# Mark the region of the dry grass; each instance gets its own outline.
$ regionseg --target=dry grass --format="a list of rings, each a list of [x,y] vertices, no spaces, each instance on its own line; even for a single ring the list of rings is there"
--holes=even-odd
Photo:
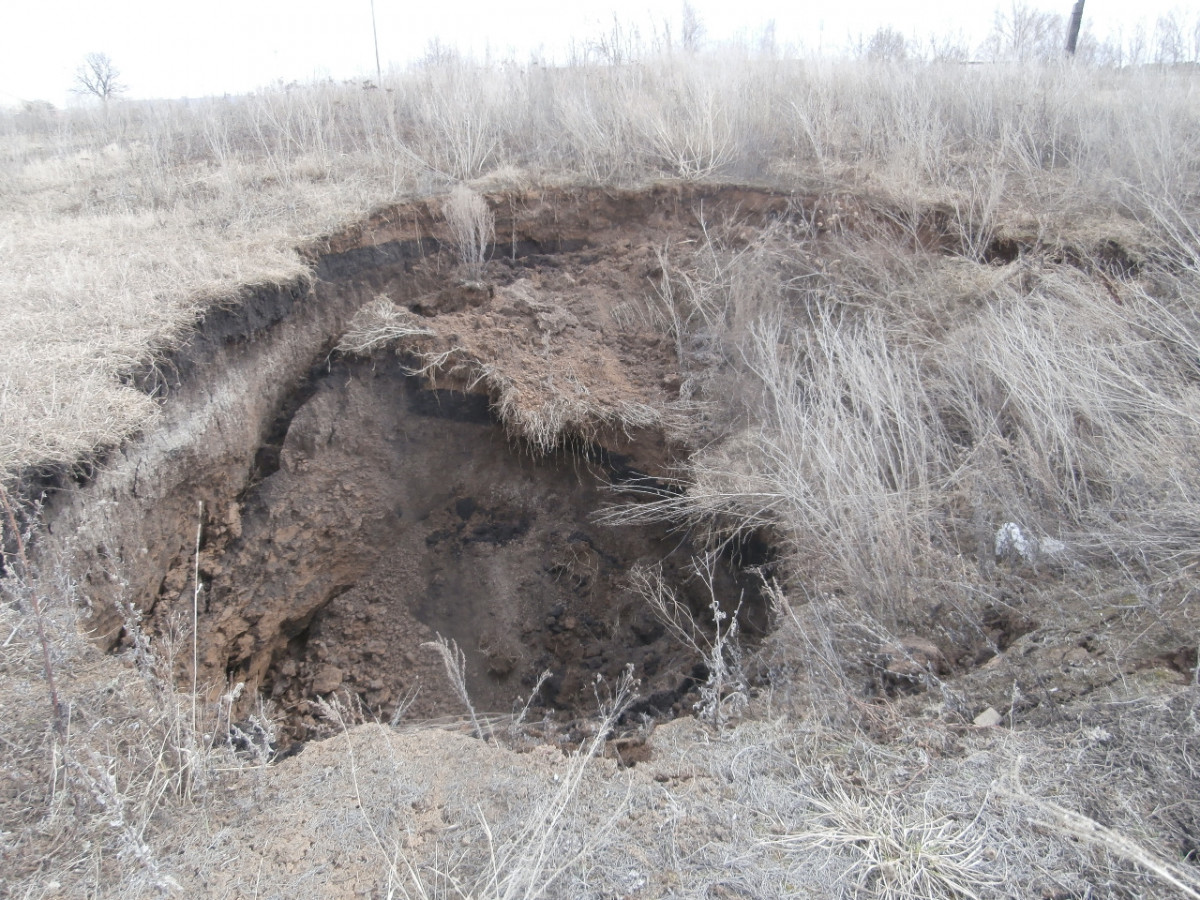
[[[367,356],[383,348],[395,345],[408,338],[432,336],[435,332],[427,327],[418,324],[415,316],[408,310],[398,306],[386,296],[378,296],[371,302],[366,304],[356,313],[335,349],[344,354]]]
[[[1116,566],[1140,590],[1166,575],[1186,581],[1196,561],[1200,501],[1197,163],[1200,137],[1194,75],[1187,70],[789,60],[734,48],[720,56],[668,54],[627,65],[481,68],[452,57],[396,75],[384,91],[325,84],[197,103],[114,104],[103,121],[82,110],[0,116],[0,297],[0,481],[38,466],[67,466],[151,423],[156,402],[127,383],[211,307],[246,283],[283,281],[304,272],[293,245],[359,217],[370,205],[505,171],[542,179],[627,184],[658,178],[757,179],[830,197],[826,218],[772,230],[747,244],[714,227],[704,247],[663,249],[663,277],[645,315],[673,337],[688,397],[723,413],[686,476],[687,493],[625,510],[633,518],[687,519],[721,537],[769,526],[780,537],[800,603],[773,584],[780,666],[806,700],[690,744],[662,745],[662,764],[630,800],[631,837],[612,826],[613,794],[583,784],[604,725],[555,788],[513,799],[503,823],[471,817],[479,843],[440,857],[403,856],[396,794],[354,788],[358,806],[320,812],[333,834],[375,841],[374,886],[413,896],[597,896],[630,893],[771,896],[1166,896],[1194,890],[1196,686],[1152,695],[1137,682],[1079,706],[1047,728],[977,731],[961,725],[962,704],[938,681],[941,721],[905,721],[892,705],[863,702],[861,660],[904,628],[958,616],[974,624],[983,603],[998,600],[994,536],[1011,522],[1042,552],[1003,564],[1033,584],[1079,566]],[[129,610],[130,660],[100,658],[82,637],[76,586],[62,579],[38,588],[10,563],[0,613],[4,784],[0,799],[0,883],[10,895],[150,896],[204,883],[198,867],[165,862],[227,774],[250,809],[261,799],[247,775],[224,692],[197,723],[190,698],[177,696],[171,644],[150,645]],[[652,408],[597,409],[584,397],[528,408],[517,386],[464,360],[468,378],[485,381],[509,427],[544,450],[582,421],[635,429],[662,421]],[[387,300],[363,310],[339,349],[357,354],[429,334]],[[70,730],[50,728],[37,624],[46,629]],[[488,229],[476,206],[460,244],[468,265],[483,263]],[[1025,256],[1004,266],[990,260],[1003,241],[1025,241]],[[221,836],[208,834],[189,860],[210,860]],[[26,613],[29,591],[53,600],[37,618]],[[308,873],[267,876],[291,894]],[[695,641],[698,650],[726,661],[726,648]],[[446,357],[422,360],[431,372],[457,364]]]
[[[939,813],[927,797],[911,803],[871,792],[851,792],[838,776],[828,771],[816,792],[800,794],[798,799],[810,807],[808,828],[770,840],[766,844],[783,847],[790,853],[827,856],[826,864],[837,871],[848,892],[867,894],[891,900],[914,898],[969,898],[975,900],[1004,885],[1002,874],[989,864],[997,854],[989,852],[989,835],[981,823],[983,808],[976,817],[963,821]]]
[[[483,277],[483,270],[489,249],[495,238],[494,216],[482,196],[463,185],[457,185],[442,208],[469,282],[480,282]]]
[[[162,678],[167,656],[145,656],[139,639],[132,662],[145,679],[73,637],[73,606],[59,603],[52,612],[64,696],[72,709],[70,738],[63,744],[52,737],[33,630],[12,606],[3,607],[6,771],[0,828],[5,892],[18,896],[160,896],[221,890],[314,896],[356,887],[401,897],[600,897],[639,890],[656,895],[700,896],[721,891],[757,897],[1001,897],[1073,893],[1166,898],[1195,887],[1194,865],[1185,858],[1200,814],[1196,781],[1197,694],[1193,686],[1148,699],[1132,684],[1078,704],[1054,728],[977,729],[901,716],[854,700],[839,727],[755,712],[719,733],[682,721],[658,728],[653,759],[617,777],[602,760],[603,738],[628,699],[628,684],[601,696],[603,717],[578,752],[564,759],[556,749],[520,755],[491,743],[410,727],[404,737],[379,726],[351,729],[289,762],[262,768],[209,742],[227,726],[219,700],[195,742],[186,741],[191,702],[171,692]]]
[[[1197,321],[1187,302],[1199,273],[1174,261],[1146,265],[1138,276],[1108,277],[1099,257],[1066,264],[1044,247],[1005,267],[896,244],[895,232],[861,227],[834,245],[777,229],[738,251],[723,249],[718,238],[676,264],[649,306],[670,311],[660,318],[700,396],[723,403],[730,431],[691,461],[684,494],[626,506],[609,518],[674,520],[683,514],[727,532],[782,527],[794,568],[811,580],[816,592],[852,590],[876,611],[902,609],[909,600],[924,602],[932,583],[964,553],[990,567],[997,531],[1011,522],[1041,548],[1046,565],[1113,559],[1154,574],[1192,564],[1200,484],[1200,393],[1196,388]]]
[[[1165,859],[1186,845],[1186,827],[1162,830],[1153,818],[1180,812],[1143,793],[1143,779],[1171,776],[1170,791],[1194,812],[1193,726],[1186,720],[1195,703],[1195,692],[1170,699],[1170,715],[1152,714],[1118,697],[1094,707],[1084,722],[1044,730],[964,729],[928,722],[899,722],[902,731],[887,741],[770,717],[750,719],[718,735],[690,722],[659,726],[654,759],[618,774],[584,751],[564,758],[556,751],[519,754],[459,736],[435,742],[427,731],[396,735],[370,725],[305,751],[318,756],[311,770],[282,766],[270,772],[269,808],[213,843],[227,854],[258,827],[285,833],[302,810],[326,806],[320,795],[351,796],[342,819],[323,808],[306,837],[341,850],[347,877],[364,869],[354,856],[368,847],[370,885],[409,897],[567,896],[593,898],[641,893],[651,896],[856,897],[1019,897],[1056,895],[1179,896],[1178,887],[1142,865],[1091,841],[1082,844],[1050,821],[1050,804],[1106,824],[1094,833],[1114,833],[1145,849],[1149,830],[1170,838],[1151,856],[1187,886],[1190,863]],[[1125,766],[1119,723],[1162,740],[1148,770]],[[257,871],[263,892],[280,889],[297,875],[267,858]],[[419,840],[423,809],[443,809],[433,834]],[[317,870],[313,893],[330,873]]]
[[[1187,71],[1113,71],[1086,67],[800,62],[729,48],[719,60],[703,54],[651,56],[632,66],[488,69],[451,57],[394,76],[384,92],[327,84],[196,103],[118,103],[102,119],[87,112],[34,110],[0,116],[3,216],[0,241],[10,262],[0,279],[6,306],[0,329],[6,352],[0,374],[0,469],[10,476],[32,464],[69,465],[94,448],[110,445],[148,421],[154,406],[120,380],[180,337],[213,298],[235,296],[239,284],[287,279],[302,268],[291,247],[357,217],[371,205],[495,171],[527,171],[541,178],[630,183],[661,176],[767,179],[787,186],[797,178],[882,192],[915,209],[943,203],[977,248],[1013,215],[1049,234],[1081,218],[1119,214],[1182,238],[1188,234],[1198,124]]]
[[[74,583],[61,572],[33,582],[11,573],[0,585],[0,629],[6,637],[0,659],[4,715],[2,725],[5,786],[0,796],[0,891],[9,896],[165,896],[180,890],[173,867],[164,861],[163,847],[176,836],[179,823],[199,814],[226,778],[267,763],[274,734],[269,714],[261,709],[246,721],[234,722],[230,714],[241,685],[207,698],[178,692],[175,682],[185,635],[181,628],[154,642],[140,629],[140,613],[132,607],[125,609],[130,648],[120,657],[104,655],[86,638],[80,616],[84,603]],[[49,634],[58,696],[63,712],[63,728],[54,728],[37,631]],[[41,594],[43,611],[37,623],[24,606],[33,593]]]

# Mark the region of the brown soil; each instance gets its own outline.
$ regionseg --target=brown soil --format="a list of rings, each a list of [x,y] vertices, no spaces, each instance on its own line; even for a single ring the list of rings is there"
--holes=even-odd
[[[686,535],[665,535],[659,527],[598,527],[590,515],[614,499],[603,487],[628,469],[595,446],[545,457],[519,453],[489,413],[487,397],[424,388],[390,356],[375,360],[337,362],[320,379],[292,421],[279,454],[281,468],[247,490],[239,508],[240,534],[218,555],[209,551],[202,558],[206,614],[206,662],[212,670],[224,665],[232,679],[261,685],[291,713],[311,725],[308,697],[348,690],[385,718],[409,692],[419,689],[409,713],[421,718],[463,710],[444,678],[440,656],[421,646],[439,634],[456,641],[468,657],[468,693],[482,710],[508,711],[518,696],[527,697],[541,670],[552,671],[537,705],[589,708],[593,676],[615,677],[631,663],[661,713],[671,714],[688,688],[692,664],[624,583],[630,565],[663,563],[699,613],[706,607],[703,586],[685,571],[694,549]],[[726,575],[716,586],[723,597],[737,596],[737,584]]]
[[[682,380],[675,344],[654,320],[652,294],[661,275],[655,251],[697,241],[714,220],[757,228],[781,217],[813,214],[788,197],[743,188],[670,188],[635,192],[543,192],[493,198],[498,236],[484,286],[464,285],[436,205],[422,202],[381,211],[366,224],[311,247],[315,281],[250,292],[236,308],[211,313],[187,348],[146,376],[147,386],[170,396],[159,428],[112,459],[81,489],[52,496],[47,516],[94,600],[97,631],[110,643],[120,640],[119,595],[135,602],[157,633],[198,606],[201,682],[241,681],[281,703],[294,738],[314,734],[313,698],[347,693],[384,719],[416,692],[410,715],[462,713],[435,652],[421,646],[441,634],[466,653],[469,692],[478,708],[503,712],[528,695],[542,670],[551,672],[533,705],[593,711],[592,681],[632,666],[643,682],[640,714],[671,715],[688,708],[687,693],[703,674],[629,591],[625,575],[634,563],[662,564],[669,580],[703,620],[712,598],[688,568],[696,549],[687,534],[650,526],[600,527],[593,517],[625,488],[656,492],[686,454],[688,438],[670,425]],[[331,353],[356,309],[381,293],[417,315],[437,333],[412,352],[452,355],[424,378],[406,374],[414,360],[385,348],[366,360]],[[762,632],[764,616],[753,588],[725,563],[713,585],[718,600],[731,608],[745,595],[748,637]],[[196,528],[200,527],[199,592],[194,581]]]

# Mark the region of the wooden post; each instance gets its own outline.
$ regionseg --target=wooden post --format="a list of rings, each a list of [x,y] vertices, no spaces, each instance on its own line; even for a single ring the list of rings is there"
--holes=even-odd
[[[370,6],[371,10],[375,57],[377,72],[377,80],[376,87],[382,89],[382,79],[378,45],[378,41],[374,0],[371,0]],[[1082,0],[1079,4],[1082,5]]]
[[[1077,0],[1073,8],[1069,22],[1066,49],[1067,56],[1074,56],[1076,52],[1079,33],[1081,28],[1084,4],[1085,0]]]

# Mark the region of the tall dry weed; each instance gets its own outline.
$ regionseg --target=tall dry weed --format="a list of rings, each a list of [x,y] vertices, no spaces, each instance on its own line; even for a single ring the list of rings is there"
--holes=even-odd
[[[481,282],[488,252],[495,238],[495,219],[485,199],[477,193],[464,185],[458,185],[451,192],[443,207],[447,225],[469,281]]]
[[[0,643],[0,703],[5,711],[0,761],[12,788],[0,794],[0,830],[6,863],[0,875],[0,892],[20,896],[61,889],[71,895],[159,896],[179,889],[178,875],[162,854],[164,839],[214,797],[213,788],[223,776],[266,764],[273,754],[274,727],[269,710],[262,706],[245,721],[233,721],[232,712],[240,685],[210,699],[180,692],[175,684],[187,630],[176,626],[154,639],[143,629],[138,609],[124,606],[128,650],[119,657],[102,653],[87,637],[87,598],[64,564],[29,570],[7,559],[9,570],[0,583],[0,626],[7,638]],[[33,615],[27,601],[39,597],[39,611]],[[51,701],[56,703],[58,715],[50,715]],[[52,693],[46,675],[53,672]]]
[[[1043,552],[1025,558],[1056,566],[1108,561],[1161,573],[1189,563],[1200,487],[1200,395],[1195,384],[1197,322],[1182,299],[1196,275],[1177,261],[1135,280],[1112,281],[1100,259],[1068,264],[1037,253],[1002,268],[979,262],[973,244],[960,245],[957,259],[896,240],[895,219],[855,227],[831,247],[787,229],[764,233],[757,248],[727,249],[716,239],[669,264],[649,303],[701,397],[720,397],[727,431],[690,461],[686,493],[626,506],[612,517],[642,520],[685,516],[725,533],[781,527],[793,569],[818,593],[848,590],[890,621],[924,597],[963,553],[990,568],[998,532],[1011,525]]]

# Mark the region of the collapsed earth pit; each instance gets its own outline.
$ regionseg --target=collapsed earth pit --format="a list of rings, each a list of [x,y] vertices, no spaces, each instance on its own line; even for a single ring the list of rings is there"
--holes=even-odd
[[[367,360],[339,360],[309,387],[279,450],[279,468],[248,491],[240,506],[240,534],[217,556],[201,555],[209,648],[242,647],[224,659],[228,679],[258,685],[286,711],[298,735],[318,727],[313,697],[348,692],[385,720],[404,702],[411,718],[464,712],[445,675],[440,655],[423,646],[440,636],[455,641],[465,654],[468,693],[479,710],[509,712],[518,697],[528,698],[542,671],[550,672],[533,705],[586,713],[594,710],[593,678],[615,679],[630,664],[659,716],[674,714],[690,685],[696,660],[672,640],[626,580],[633,564],[659,565],[701,618],[708,602],[703,582],[687,573],[694,549],[687,537],[648,526],[597,526],[592,515],[614,499],[604,484],[627,476],[627,462],[587,447],[546,457],[520,452],[493,417],[487,396],[426,387],[393,355]],[[741,589],[727,571],[714,580],[717,596],[736,599]]]
[[[47,546],[82,564],[77,576],[93,605],[96,632],[112,646],[126,635],[117,600],[133,601],[149,631],[163,635],[196,612],[200,679],[218,693],[244,682],[243,714],[258,692],[277,703],[291,741],[320,734],[315,700],[337,694],[385,720],[403,706],[409,719],[465,712],[429,642],[450,639],[466,654],[466,688],[477,710],[502,713],[530,698],[542,672],[550,672],[531,703],[571,715],[595,712],[595,679],[615,679],[629,666],[641,681],[639,713],[667,717],[690,709],[689,693],[706,675],[695,654],[672,639],[628,581],[633,566],[662,566],[665,581],[704,626],[713,598],[730,611],[741,602],[747,637],[763,630],[763,604],[752,583],[725,560],[707,583],[691,568],[699,550],[684,531],[651,524],[601,525],[595,513],[617,501],[621,485],[659,492],[689,448],[668,424],[684,378],[676,341],[648,315],[665,248],[699,241],[712,217],[729,216],[756,228],[791,214],[788,198],[748,189],[692,186],[624,192],[539,192],[492,197],[496,234],[482,282],[466,283],[439,205],[425,201],[382,210],[361,225],[306,248],[314,277],[248,291],[239,305],[211,312],[189,343],[146,377],[146,388],[168,394],[159,427],[113,455],[88,483],[49,498]],[[349,353],[334,350],[371,304],[392,311],[416,338]],[[180,684],[191,682],[190,659],[179,659]]]

